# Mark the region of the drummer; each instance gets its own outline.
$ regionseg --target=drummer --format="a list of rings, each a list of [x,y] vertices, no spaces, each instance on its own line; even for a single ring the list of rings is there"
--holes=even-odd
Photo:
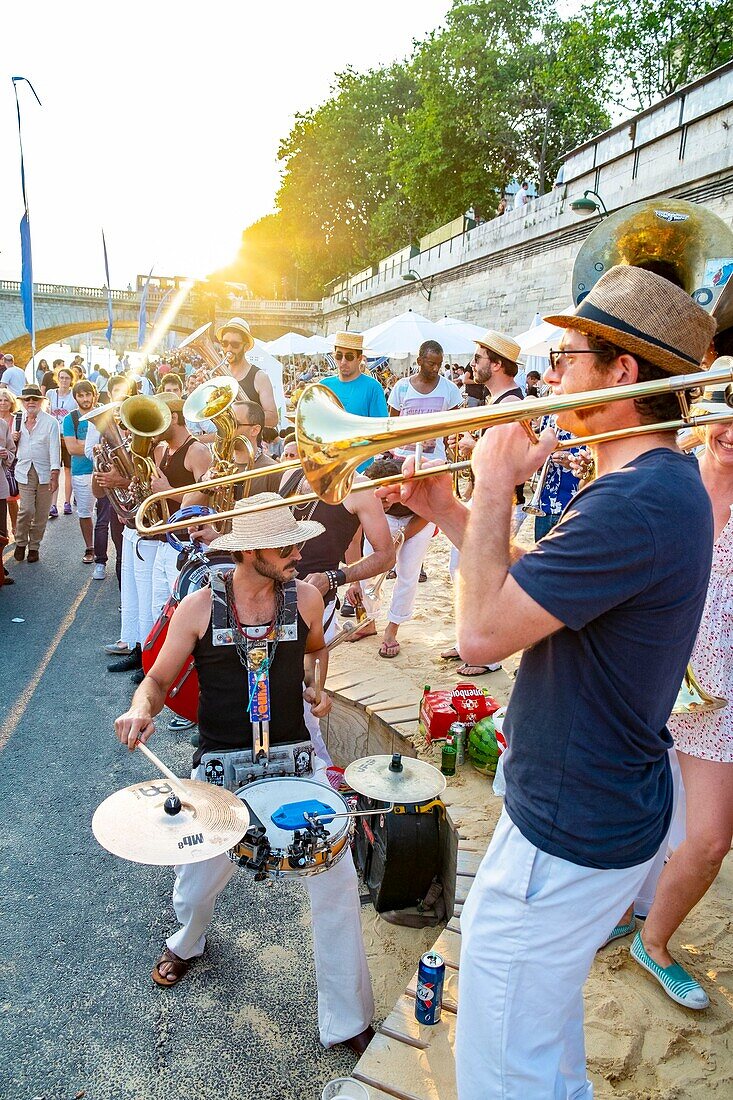
[[[300,544],[321,534],[324,528],[315,521],[297,521],[285,506],[252,516],[235,516],[231,532],[213,541],[212,548],[231,552],[236,565],[219,583],[186,596],[173,617],[161,652],[136,692],[129,710],[115,721],[116,736],[131,749],[150,738],[167,693],[182,665],[192,653],[200,685],[199,718],[200,743],[194,756],[192,778],[213,781],[219,778],[206,764],[207,753],[221,757],[253,747],[249,683],[254,674],[261,685],[266,677],[273,713],[253,713],[256,737],[267,721],[271,747],[292,746],[291,759],[299,764],[313,752],[303,715],[303,699],[316,720],[330,713],[331,701],[325,690],[317,703],[316,659],[325,681],[328,659],[323,633],[323,599],[315,587],[296,578]],[[319,1034],[325,1048],[343,1042],[360,1055],[371,1040],[374,1004],[362,937],[356,872],[350,851],[326,872],[304,878],[311,904],[318,997]],[[157,985],[176,986],[203,951],[216,900],[237,869],[225,853],[205,862],[176,867],[173,901],[180,928],[169,938],[150,975]],[[251,505],[279,499],[276,494],[260,494],[242,503]],[[316,760],[313,777],[326,783],[324,766]]]

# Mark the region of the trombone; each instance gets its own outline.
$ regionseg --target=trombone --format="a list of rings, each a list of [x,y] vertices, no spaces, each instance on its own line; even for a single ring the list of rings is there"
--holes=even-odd
[[[296,410],[296,439],[300,458],[268,468],[269,474],[301,466],[313,491],[250,507],[246,511],[257,512],[284,506],[297,506],[320,499],[329,504],[340,503],[349,494],[358,465],[384,451],[466,430],[520,422],[534,442],[536,438],[529,421],[542,416],[668,393],[677,393],[681,408],[681,419],[630,427],[578,438],[558,444],[556,450],[595,445],[630,436],[673,431],[733,420],[733,411],[693,416],[684,391],[733,384],[733,356],[720,357],[710,370],[597,391],[546,397],[531,401],[531,410],[521,402],[404,417],[370,418],[346,413],[333,393],[322,385],[312,384],[304,391]],[[138,512],[135,523],[141,535],[162,534],[188,526],[186,521],[146,524],[148,510],[169,494],[161,493],[150,496]],[[446,463],[418,470],[412,477],[417,478],[469,468],[470,460],[456,463]],[[403,482],[402,473],[367,481],[353,487],[355,492]],[[177,496],[189,491],[215,489],[226,482],[222,478],[177,489]],[[236,517],[242,510],[234,509],[211,516],[213,524]],[[241,482],[262,472],[252,471],[229,476]]]

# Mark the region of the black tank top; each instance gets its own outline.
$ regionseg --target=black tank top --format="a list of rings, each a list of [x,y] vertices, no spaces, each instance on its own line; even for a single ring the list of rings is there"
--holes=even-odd
[[[255,386],[255,376],[260,369],[253,364],[251,364],[246,375],[243,379],[237,381],[249,400],[257,404],[261,405],[261,398]]]
[[[331,505],[319,500],[315,505],[309,504],[293,507],[292,512],[298,520],[311,519],[321,523],[325,529],[322,534],[305,542],[301,549],[301,560],[298,564],[298,574],[302,579],[309,574],[338,568],[360,524],[358,517],[347,510],[343,504]],[[285,482],[279,492],[285,497],[300,492],[300,483],[303,478],[302,472],[296,470]],[[328,603],[332,597],[331,593],[326,599]]]
[[[240,661],[236,645],[213,646],[211,618],[207,630],[197,643],[193,652],[200,689],[198,717],[200,741],[193,759],[194,767],[198,765],[203,754],[212,751],[248,749],[252,747],[252,729],[248,711],[249,695],[247,674]],[[308,627],[298,612],[298,641],[279,641],[270,672],[270,700],[271,704],[270,743],[276,745],[308,740],[309,734],[304,720],[302,689],[305,650]]]
[[[185,459],[189,448],[196,441],[191,436],[179,447],[172,453],[166,445],[166,452],[160,462],[160,470],[174,488],[182,487],[191,483],[193,475],[185,466]],[[169,505],[171,513],[181,507],[182,498],[171,497]]]

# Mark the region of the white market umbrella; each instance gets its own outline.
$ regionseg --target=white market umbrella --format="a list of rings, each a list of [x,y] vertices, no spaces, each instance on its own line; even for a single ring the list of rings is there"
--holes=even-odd
[[[364,332],[364,343],[373,357],[381,355],[398,358],[417,354],[422,343],[429,339],[439,343],[447,355],[471,355],[474,351],[474,341],[454,332],[450,328],[440,327],[419,313],[409,310],[390,321]]]
[[[446,315],[436,323],[439,327],[450,329],[451,332],[459,334],[472,341],[484,336],[487,330],[484,326],[476,325],[461,319],[452,317]]]
[[[556,346],[561,337],[564,330],[560,327],[541,320],[540,315],[536,314],[532,326],[514,338],[521,348],[522,356],[539,356],[548,360],[550,347]],[[561,312],[565,314],[574,313],[574,309],[569,307]]]
[[[307,341],[309,350],[306,354],[316,355],[323,354],[333,351],[333,342],[323,336],[315,334],[309,337]]]
[[[299,354],[314,354],[309,343],[309,338],[299,333],[290,332],[270,342],[266,346],[268,351],[275,356],[289,356]]]
[[[255,366],[265,371],[272,383],[275,402],[278,413],[278,426],[285,427],[288,423],[285,413],[286,409],[286,401],[283,384],[283,366],[268,349],[267,345],[256,339],[253,347],[246,355],[247,360]]]

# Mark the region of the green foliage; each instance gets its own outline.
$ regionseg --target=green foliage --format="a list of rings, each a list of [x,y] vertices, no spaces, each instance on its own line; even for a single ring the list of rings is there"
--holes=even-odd
[[[518,11],[503,0],[454,0],[444,26],[416,44],[409,60],[362,74],[349,69],[337,75],[330,98],[319,107],[300,114],[278,152],[284,169],[274,212],[244,231],[241,255],[226,277],[246,282],[257,296],[319,297],[329,281],[361,269],[473,207],[491,218],[503,188],[514,178],[534,179],[541,194],[552,185],[562,154],[610,125],[609,105],[642,108],[733,56],[733,0],[591,0],[578,16],[562,18],[551,0],[541,0]]]

